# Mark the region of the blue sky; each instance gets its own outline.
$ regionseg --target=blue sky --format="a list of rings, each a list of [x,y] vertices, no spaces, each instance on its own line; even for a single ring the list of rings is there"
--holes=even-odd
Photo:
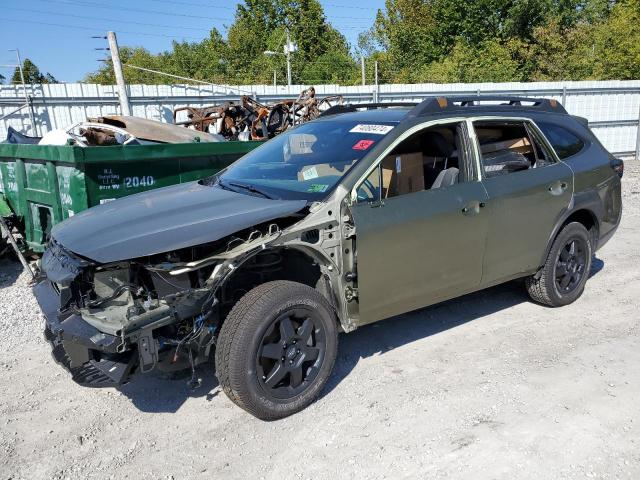
[[[107,30],[113,30],[117,32],[120,45],[142,46],[153,52],[169,49],[172,39],[197,41],[207,35],[209,29],[214,26],[225,35],[227,26],[232,23],[237,1],[210,0],[3,0],[0,15],[0,64],[15,64],[15,53],[7,50],[18,47],[23,58],[29,58],[44,72],[50,72],[60,81],[72,82],[81,80],[85,74],[98,68],[98,59],[105,57],[106,52],[94,49],[107,46],[105,40],[90,37],[104,35]],[[352,45],[356,44],[358,34],[371,26],[377,9],[384,7],[384,0],[357,2],[350,0],[320,0],[331,23],[344,34]],[[13,70],[0,66],[0,73],[8,78]]]

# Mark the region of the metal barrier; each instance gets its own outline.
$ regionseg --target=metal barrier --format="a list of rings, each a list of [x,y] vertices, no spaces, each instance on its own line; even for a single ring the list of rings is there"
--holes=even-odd
[[[560,101],[571,114],[587,118],[595,133],[608,149],[619,156],[639,158],[640,154],[640,81],[582,81],[576,82],[500,83],[466,84],[406,84],[353,86],[315,85],[316,93],[322,96],[340,94],[350,103],[398,101],[418,101],[428,96],[447,95],[519,95],[531,97],[554,98]],[[27,85],[28,96],[35,115],[37,129],[42,133],[93,117],[119,113],[118,97],[114,86],[79,84]],[[171,123],[173,109],[182,106],[203,106],[238,100],[238,94],[230,87],[199,85],[129,85],[129,95],[134,115]],[[5,137],[9,125],[27,134],[32,131],[27,109],[16,109],[26,104],[21,85],[1,85],[0,90],[0,138]],[[254,97],[262,103],[297,97],[305,85],[284,86],[244,85],[237,88],[254,93]]]

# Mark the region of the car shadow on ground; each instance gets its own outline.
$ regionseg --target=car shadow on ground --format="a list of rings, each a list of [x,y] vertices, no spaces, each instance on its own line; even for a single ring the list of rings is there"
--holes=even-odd
[[[118,388],[121,393],[130,399],[134,406],[143,412],[170,413],[176,412],[189,398],[204,398],[212,401],[221,391],[215,373],[215,368],[212,360],[196,367],[196,378],[200,380],[200,385],[194,388],[190,387],[191,372],[182,372],[172,375],[162,374],[154,372],[146,374],[136,374],[129,383]]]
[[[10,287],[15,283],[24,270],[21,264],[12,257],[7,254],[5,257],[0,257],[0,288]]]
[[[322,396],[327,395],[349,374],[361,359],[374,355],[380,355],[396,348],[459,326],[525,302],[531,301],[526,291],[524,280],[516,280],[473,293],[386,320],[362,327],[352,334],[340,336],[340,348],[333,374],[323,391]],[[604,268],[604,263],[601,259],[593,257],[589,278],[593,277]]]
[[[340,335],[339,353],[333,373],[320,396],[328,395],[354,369],[360,360],[375,355],[382,355],[394,349],[487,316],[522,303],[530,301],[525,289],[523,280],[503,284],[396,317],[359,328],[356,332]],[[204,398],[210,401],[222,392],[216,378],[213,360],[196,368],[197,377],[202,381],[202,385],[194,389],[188,386],[189,374],[173,379],[157,374],[137,374],[129,384],[123,386],[119,390],[132,401],[135,407],[144,412],[175,412],[190,398]],[[595,257],[592,263],[590,278],[601,271],[605,262]]]

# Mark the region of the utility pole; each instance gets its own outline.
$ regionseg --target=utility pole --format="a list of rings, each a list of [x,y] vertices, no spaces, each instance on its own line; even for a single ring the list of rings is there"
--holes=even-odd
[[[32,135],[39,136],[39,135],[35,121],[31,100],[28,95],[24,76],[22,60],[18,49],[13,49],[16,53],[18,67],[20,75],[23,91],[30,121],[32,131]]]
[[[276,87],[277,85],[277,73],[275,69],[273,72],[273,86]]]
[[[379,102],[379,90],[378,67],[378,62],[377,59],[374,63],[374,69],[375,95],[375,103]]]
[[[378,62],[377,59],[374,63],[374,69],[375,85],[377,89],[379,87],[378,70]]]
[[[638,121],[637,130],[636,141],[635,161],[640,161],[640,110],[639,108]]]
[[[363,86],[366,85],[365,65],[365,62],[364,55],[361,55],[361,68],[362,84]]]
[[[121,63],[117,41],[115,32],[109,31],[107,34],[114,72],[117,84],[118,94],[122,115],[127,116],[131,116],[131,110]]]
[[[286,41],[285,52],[287,64],[287,78],[288,86],[292,86],[291,60],[291,53],[292,47],[289,29],[287,27],[286,32]]]

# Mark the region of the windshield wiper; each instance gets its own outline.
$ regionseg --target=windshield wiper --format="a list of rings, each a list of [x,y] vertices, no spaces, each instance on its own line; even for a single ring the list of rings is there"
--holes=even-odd
[[[215,183],[210,184],[213,186],[217,185],[221,188],[226,190],[233,191],[237,193],[236,190],[233,189],[229,187],[229,185],[224,182],[223,182],[221,178],[217,178],[215,182]]]
[[[226,183],[226,185],[243,189],[253,193],[256,193],[266,198],[271,199],[276,198],[272,196],[259,189],[252,185],[247,184],[243,184],[232,182],[228,182],[230,183]]]

